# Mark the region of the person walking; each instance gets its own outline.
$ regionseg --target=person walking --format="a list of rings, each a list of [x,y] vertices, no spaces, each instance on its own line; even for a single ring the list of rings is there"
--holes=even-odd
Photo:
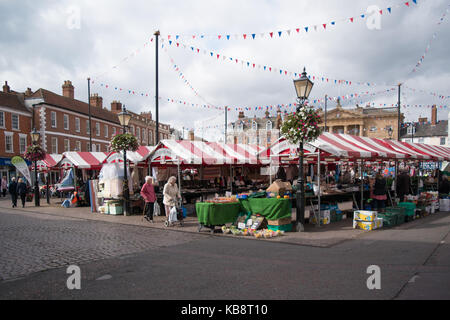
[[[373,197],[376,201],[377,207],[378,212],[383,212],[385,208],[387,198],[386,189],[386,180],[379,171],[376,176],[376,179],[374,184],[373,193]]]
[[[17,184],[15,176],[14,178],[13,176],[9,185],[9,192],[11,196],[12,205],[13,209],[15,207],[17,207]]]
[[[6,176],[3,176],[1,182],[1,186],[3,197],[6,197],[6,193],[8,189],[8,186]]]
[[[27,192],[27,186],[25,182],[24,182],[22,178],[19,178],[17,186],[17,194],[20,196],[23,208],[25,207],[26,196]]]
[[[163,203],[165,206],[165,212],[167,219],[169,219],[170,213],[171,208],[175,206],[176,206],[176,201],[180,198],[178,188],[176,182],[176,177],[172,176],[168,179],[168,181],[165,185],[163,191]]]
[[[410,193],[410,189],[411,181],[408,173],[409,173],[407,169],[404,169],[398,177],[397,186],[397,195],[401,202],[405,201],[404,200],[404,196]]]
[[[144,211],[146,220],[152,223],[153,223],[154,204],[156,200],[156,196],[154,188],[154,181],[152,177],[148,176],[145,179],[145,183],[142,188],[140,192],[141,196],[143,197],[145,202]]]

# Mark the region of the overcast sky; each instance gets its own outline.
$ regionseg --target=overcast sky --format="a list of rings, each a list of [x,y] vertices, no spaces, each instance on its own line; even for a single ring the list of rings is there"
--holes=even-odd
[[[325,94],[333,97],[365,92],[380,94],[342,101],[344,107],[354,107],[356,103],[372,103],[390,106],[397,102],[397,91],[386,91],[400,82],[405,86],[402,90],[402,104],[447,106],[450,99],[440,99],[429,92],[450,96],[449,14],[437,25],[449,6],[446,0],[417,0],[417,4],[405,1],[370,0],[276,1],[262,0],[230,1],[197,0],[131,1],[24,1],[0,0],[0,81],[7,81],[13,90],[24,91],[29,87],[33,90],[44,88],[60,94],[63,80],[71,80],[75,88],[75,98],[87,102],[87,76],[92,78],[91,93],[102,95],[104,106],[110,107],[111,100],[119,100],[134,112],[151,111],[155,116],[155,41],[150,41],[155,30],[160,30],[159,71],[160,121],[176,127],[196,128],[196,134],[212,140],[222,133],[224,128],[205,128],[224,124],[224,111],[204,108],[205,103],[219,107],[230,106],[228,120],[235,120],[238,113],[235,108],[252,107],[253,111],[245,111],[246,115],[263,115],[265,110],[255,111],[254,107],[291,103],[295,102],[294,75],[304,68],[317,78],[309,100],[324,99]],[[418,116],[430,117],[431,109],[410,106],[402,109],[408,120],[417,120]],[[380,29],[372,29],[367,25],[376,15],[365,12],[372,4],[384,11],[379,17]],[[448,108],[439,108],[438,120],[447,119]],[[411,72],[430,44],[422,64],[415,72]],[[334,83],[333,79],[352,81],[351,85]],[[186,101],[187,105],[168,102],[167,99]],[[329,101],[328,107],[333,109],[337,102]],[[278,70],[264,71],[264,66]],[[168,35],[173,42],[169,46]],[[415,92],[408,88],[425,91]]]

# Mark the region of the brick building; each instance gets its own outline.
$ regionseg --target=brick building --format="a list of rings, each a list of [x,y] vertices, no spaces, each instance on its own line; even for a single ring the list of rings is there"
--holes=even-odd
[[[31,139],[30,135],[32,114],[26,107],[24,101],[24,94],[12,91],[6,81],[0,94],[0,176],[6,176],[9,181],[12,176],[16,176],[15,169],[11,162],[11,158],[15,156],[23,156],[26,149],[27,145],[31,143]]]
[[[40,132],[42,146],[50,153],[62,153],[68,151],[89,151],[90,144],[89,123],[89,107],[87,103],[74,99],[74,86],[67,79],[62,86],[62,96],[44,89],[40,89],[25,98],[25,103],[32,111],[32,125]],[[116,115],[122,110],[122,104],[118,101],[112,101],[110,111],[103,106],[103,98],[93,93],[90,97],[91,110],[92,140],[92,151],[107,152],[111,138],[116,134],[124,132]],[[128,110],[133,115],[129,125],[131,132],[136,135],[142,145],[152,145],[154,141],[155,122],[151,120],[151,114],[143,114],[139,115]],[[165,137],[169,135],[169,125],[160,123],[160,136]]]

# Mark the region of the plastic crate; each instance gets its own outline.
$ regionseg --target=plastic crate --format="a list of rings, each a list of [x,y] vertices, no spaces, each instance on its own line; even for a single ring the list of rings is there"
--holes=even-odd
[[[406,208],[404,207],[386,207],[385,210],[386,214],[396,213],[405,214]]]
[[[398,214],[395,214],[387,215],[383,213],[379,213],[378,216],[379,218],[383,218],[383,227],[393,227],[397,225],[398,225]]]
[[[292,223],[288,223],[290,224],[276,226],[274,225],[269,225],[267,226],[269,230],[276,231],[281,231],[288,232],[292,231]]]
[[[405,208],[405,214],[408,216],[414,216],[415,212],[416,206],[414,203],[408,202],[401,202],[400,204],[399,202],[399,207],[401,207]]]

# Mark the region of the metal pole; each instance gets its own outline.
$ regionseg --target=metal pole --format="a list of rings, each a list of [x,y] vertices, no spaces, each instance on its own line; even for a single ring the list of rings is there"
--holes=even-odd
[[[224,139],[224,143],[227,143],[227,114],[228,108],[229,107],[225,106],[225,126],[224,135],[225,133]]]
[[[123,190],[124,204],[123,208],[124,216],[127,216],[128,214],[129,194],[129,189],[127,171],[127,164],[126,149],[123,150],[124,154],[123,158],[124,162],[124,175]],[[124,124],[123,129],[125,135],[126,132],[126,127]]]
[[[155,68],[156,82],[155,94],[156,94],[155,98],[156,118],[156,145],[158,144],[160,140],[159,131],[159,100],[158,102],[159,93],[158,88],[159,90],[159,84],[158,79],[159,81],[158,74],[158,41],[160,34],[159,30],[154,33],[155,37],[156,35],[155,42],[155,46],[156,54],[155,58],[156,64]]]
[[[316,219],[317,223],[316,226],[320,227],[320,214],[321,202],[321,198],[320,179],[320,149],[318,152],[318,173],[317,177],[318,185],[318,210],[317,214],[313,207],[312,209],[316,215]]]
[[[401,89],[401,85],[399,82],[398,87],[398,125],[397,132],[398,130],[397,140],[400,141],[400,132],[401,126],[400,128],[401,123],[400,114],[401,103],[400,96]]]
[[[50,204],[50,191],[49,187],[50,183],[49,184],[50,176],[50,170],[47,171],[46,188],[47,193],[46,196],[47,200],[47,204]]]
[[[301,141],[300,144],[299,167],[299,174],[297,183],[296,206],[296,215],[297,231],[304,231],[304,200],[305,202],[304,193],[304,179],[303,174],[304,176],[303,163],[303,141]]]
[[[89,119],[89,142],[90,140],[89,146],[89,150],[87,151],[91,152],[92,150],[92,133],[91,116],[91,111],[90,94],[90,79],[89,77],[87,78],[88,82],[88,103],[89,109],[88,107]]]
[[[328,132],[327,127],[327,102],[328,98],[326,94],[325,97],[325,103],[324,118],[324,132]]]
[[[38,177],[37,168],[37,161],[35,161],[35,206],[40,206],[39,191]]]
[[[360,163],[360,171],[361,187],[361,197],[360,201],[361,207],[360,205],[361,210],[364,210],[363,201],[364,186],[363,175],[362,164],[363,166],[363,160],[361,160]]]

